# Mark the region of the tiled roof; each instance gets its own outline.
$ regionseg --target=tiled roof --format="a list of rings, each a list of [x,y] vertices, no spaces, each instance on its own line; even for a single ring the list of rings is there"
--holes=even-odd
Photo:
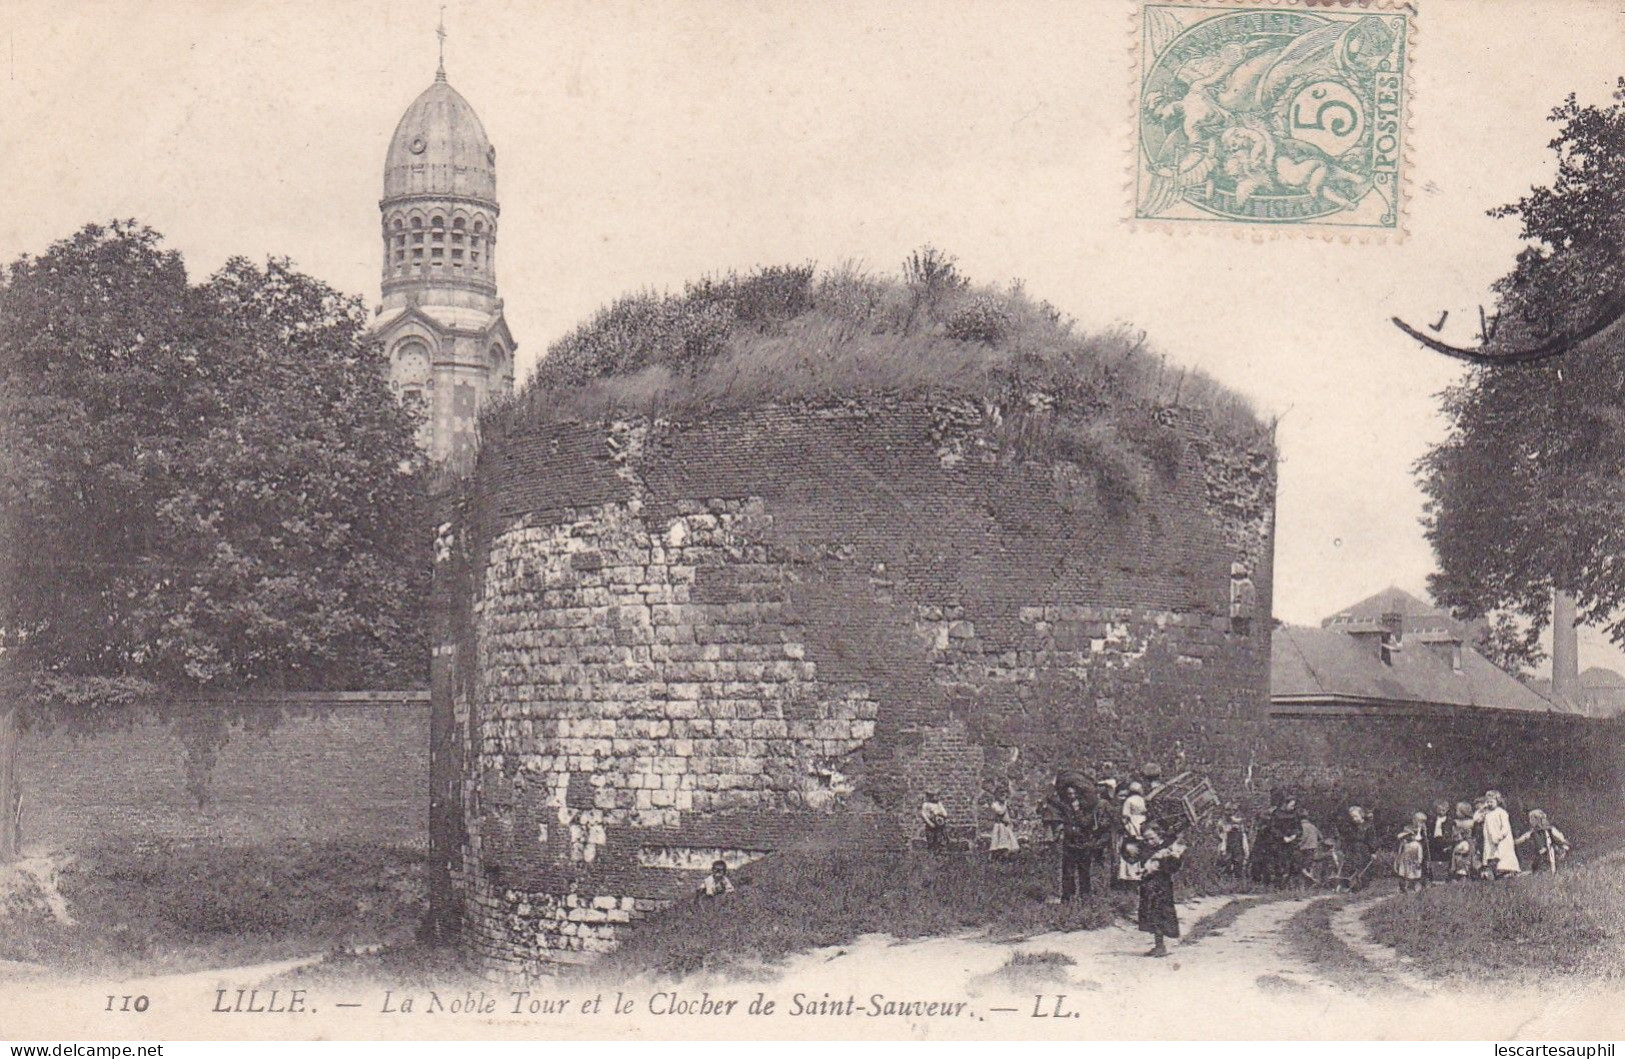
[[[1456,619],[1446,612],[1396,586],[1391,586],[1340,611],[1322,621],[1322,627],[1380,622],[1384,615],[1395,613],[1402,614],[1407,637],[1413,633],[1426,632],[1432,633],[1447,632],[1463,640],[1472,641],[1474,631],[1469,624]]]
[[[1461,647],[1461,670],[1455,670],[1446,652],[1430,647],[1418,637],[1407,637],[1401,649],[1391,653],[1392,665],[1381,660],[1374,635],[1355,635],[1337,625],[1320,628],[1282,626],[1273,631],[1272,642],[1271,698],[1273,703],[1338,703],[1375,706],[1386,704],[1422,706],[1470,707],[1528,712],[1560,712],[1556,706],[1466,646]]]
[[[1625,716],[1625,679],[1615,672],[1603,667],[1590,667],[1579,674],[1579,684],[1566,698],[1555,695],[1550,677],[1533,677],[1529,682],[1533,689],[1557,703],[1564,709],[1591,717],[1606,718]]]

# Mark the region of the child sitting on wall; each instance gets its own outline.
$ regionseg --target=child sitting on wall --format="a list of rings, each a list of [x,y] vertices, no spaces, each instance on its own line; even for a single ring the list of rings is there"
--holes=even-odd
[[[728,867],[725,861],[720,859],[713,862],[710,873],[706,876],[699,888],[699,896],[703,898],[717,898],[734,892],[735,887],[728,875]]]

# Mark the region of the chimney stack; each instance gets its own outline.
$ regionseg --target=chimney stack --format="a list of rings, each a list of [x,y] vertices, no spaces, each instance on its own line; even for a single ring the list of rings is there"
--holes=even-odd
[[[1384,612],[1381,617],[1380,657],[1385,664],[1393,665],[1393,653],[1403,647],[1403,634],[1404,622],[1403,615],[1398,612]]]
[[[1572,594],[1558,590],[1553,592],[1552,649],[1552,688],[1554,696],[1567,703],[1578,703],[1579,685],[1576,603]]]

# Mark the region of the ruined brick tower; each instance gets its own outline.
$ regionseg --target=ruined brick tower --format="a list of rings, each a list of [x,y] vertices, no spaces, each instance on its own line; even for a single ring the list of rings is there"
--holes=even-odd
[[[495,151],[474,109],[447,81],[443,56],[433,83],[409,106],[398,123],[387,152],[381,202],[383,252],[382,303],[373,328],[389,356],[391,385],[400,397],[421,400],[426,416],[420,441],[434,460],[468,456],[475,446],[479,411],[490,395],[511,390],[516,343],[506,324],[496,284],[495,259],[499,208],[496,193]]]
[[[530,977],[613,948],[631,922],[692,888],[714,859],[738,866],[780,851],[829,848],[896,850],[918,841],[916,810],[924,791],[939,791],[964,842],[975,840],[987,791],[1005,790],[1019,830],[1033,835],[1035,810],[1060,768],[1151,759],[1204,772],[1227,791],[1244,785],[1267,707],[1275,460],[1266,437],[1240,442],[1172,409],[1142,423],[1160,458],[1138,501],[1120,501],[1051,458],[1000,459],[1000,429],[979,401],[940,397],[778,403],[675,422],[640,417],[487,430],[473,474],[437,519],[431,783],[432,929],[496,974]],[[1235,592],[1238,568],[1252,587],[1243,605]]]

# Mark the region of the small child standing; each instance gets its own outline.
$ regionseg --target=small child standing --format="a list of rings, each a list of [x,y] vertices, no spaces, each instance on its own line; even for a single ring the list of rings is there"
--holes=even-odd
[[[1003,791],[997,791],[988,803],[988,810],[991,822],[991,831],[989,839],[989,853],[992,861],[1004,861],[1019,850],[1019,845],[1012,824]]]
[[[1543,810],[1535,809],[1529,812],[1530,829],[1515,840],[1517,846],[1529,843],[1532,861],[1531,870],[1556,872],[1559,861],[1567,855],[1570,847],[1568,841],[1561,831],[1551,824],[1548,816]]]
[[[1471,878],[1474,872],[1473,853],[1474,825],[1474,807],[1468,802],[1458,802],[1455,808],[1452,830],[1452,844],[1450,852],[1450,875],[1453,880],[1463,880]]]
[[[946,827],[949,815],[938,791],[933,790],[927,792],[918,812],[924,825],[926,845],[927,850],[934,853],[944,852]]]
[[[1422,889],[1427,855],[1427,814],[1422,812],[1413,813],[1411,824],[1398,835],[1398,846],[1395,857],[1394,870],[1400,881],[1401,892]]]
[[[1180,936],[1172,876],[1179,870],[1186,847],[1178,841],[1165,842],[1154,826],[1147,826],[1139,843],[1133,843],[1143,851],[1139,884],[1139,904],[1137,924],[1139,930],[1153,935],[1155,945],[1145,955],[1158,958],[1168,955],[1164,938]]]
[[[1250,851],[1244,820],[1236,805],[1228,805],[1221,817],[1218,827],[1218,848],[1222,874],[1233,879],[1245,879]]]

